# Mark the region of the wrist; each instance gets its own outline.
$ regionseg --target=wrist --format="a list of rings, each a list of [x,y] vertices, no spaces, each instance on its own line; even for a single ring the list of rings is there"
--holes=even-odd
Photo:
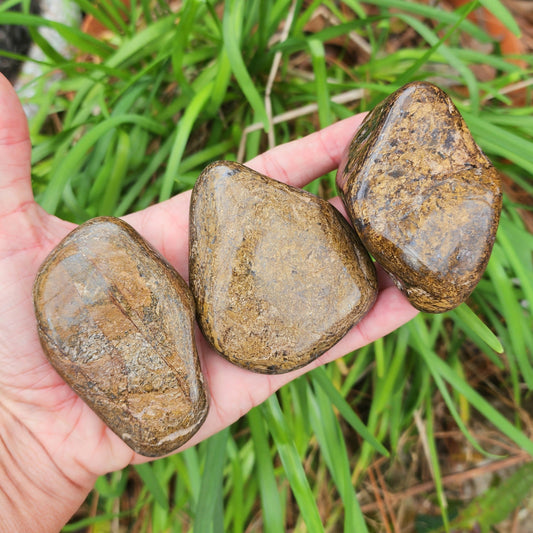
[[[0,404],[0,511],[2,518],[0,522],[0,533],[9,532],[58,532],[81,505],[94,484],[97,475],[86,474],[82,485],[67,475],[29,429]]]

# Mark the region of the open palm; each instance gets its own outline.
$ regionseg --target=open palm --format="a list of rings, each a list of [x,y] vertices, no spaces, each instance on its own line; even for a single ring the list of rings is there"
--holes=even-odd
[[[6,531],[29,531],[37,517],[44,531],[56,531],[73,514],[92,487],[97,476],[146,459],[134,453],[80,400],[48,363],[38,340],[31,293],[36,273],[44,258],[74,226],[44,212],[34,201],[30,181],[30,144],[25,117],[15,94],[8,82],[0,76],[0,425],[0,471],[4,472],[0,489],[0,508],[7,519]],[[414,316],[416,312],[383,273],[379,273],[380,291],[376,304],[369,314],[335,346],[315,362],[300,370],[279,376],[255,374],[232,365],[211,350],[201,335],[197,332],[197,346],[211,396],[209,415],[204,425],[188,445],[198,442],[233,422],[288,381],[318,365],[343,355],[391,331]],[[249,162],[251,168],[292,185],[301,186],[337,167],[343,150],[361,121],[360,115],[341,122],[305,138],[276,148]],[[170,200],[124,218],[159,251],[187,279],[189,193],[183,193]],[[341,208],[337,198],[333,203]]]

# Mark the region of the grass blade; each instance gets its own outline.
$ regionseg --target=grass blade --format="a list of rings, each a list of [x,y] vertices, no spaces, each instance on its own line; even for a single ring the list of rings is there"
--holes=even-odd
[[[325,51],[323,43],[319,40],[314,38],[309,40],[309,50],[311,54],[313,69],[315,77],[315,87],[317,98],[319,118],[320,127],[323,128],[331,124],[331,115],[330,102],[326,72],[325,55]]]
[[[54,214],[60,201],[63,190],[66,184],[79,169],[83,163],[85,155],[98,140],[108,131],[122,124],[130,123],[142,125],[153,131],[161,133],[165,130],[161,125],[156,122],[141,116],[130,114],[126,114],[121,116],[112,117],[96,126],[83,136],[60,163],[56,171],[40,201],[42,207],[51,214]]]
[[[355,413],[351,407],[332,384],[323,367],[319,367],[311,372],[311,376],[312,382],[324,392],[328,397],[330,401],[338,410],[348,424],[366,441],[377,451],[382,455],[389,456],[389,453],[383,445],[379,442]]]
[[[533,389],[533,369],[527,347],[528,343],[527,340],[531,330],[526,329],[531,326],[524,320],[524,314],[511,279],[510,279],[504,266],[505,259],[501,248],[498,243],[495,243],[492,256],[487,267],[487,271],[495,286],[498,287],[497,298],[499,300],[501,312],[506,320],[506,325],[509,335],[512,352],[507,354],[510,357],[515,357],[519,367],[527,384],[529,389]]]
[[[175,22],[175,15],[171,15],[156,21],[145,29],[134,35],[131,39],[127,41],[127,45],[122,46],[108,59],[106,63],[108,67],[117,68],[120,66],[125,66],[138,54],[145,51],[148,47],[161,42],[161,35],[168,35],[170,27],[171,29]]]
[[[113,156],[114,165],[108,180],[106,188],[100,208],[100,215],[113,215],[116,204],[120,194],[121,187],[127,171],[130,153],[130,137],[125,131],[119,131],[116,150]]]
[[[81,50],[99,57],[106,58],[113,52],[113,48],[106,44],[76,28],[73,28],[63,24],[37,16],[29,14],[12,12],[7,12],[1,14],[1,23],[7,25],[16,25],[25,26],[30,28],[49,27],[53,29],[69,43],[74,42],[77,47]],[[39,46],[43,45],[45,53],[55,60],[56,63],[61,64],[65,59],[60,55],[50,46],[46,40],[35,33]]]
[[[444,382],[444,378],[438,370],[438,365],[435,364],[435,359],[440,359],[430,347],[430,343],[424,342],[424,338],[427,337],[422,317],[419,314],[409,325],[416,333],[412,336],[414,347],[423,358],[430,373],[450,413],[458,426],[467,439],[475,449],[484,455],[492,457],[498,457],[493,454],[490,454],[483,449],[472,435],[458,412],[454,402]],[[460,395],[462,392],[462,387],[455,387],[455,383],[460,382],[465,383],[447,364],[448,376],[452,376],[453,383],[452,386]],[[466,386],[471,392],[472,390],[467,384]]]
[[[143,481],[147,489],[152,495],[159,506],[167,512],[169,508],[168,499],[165,489],[163,488],[153,470],[153,465],[149,463],[134,465],[135,469]]]
[[[360,508],[355,489],[351,481],[351,472],[348,453],[341,429],[328,397],[319,387],[314,395],[309,387],[307,391],[311,423],[321,449],[336,487],[341,496],[345,515],[344,524],[344,531],[351,531],[361,533],[368,532],[364,518]]]
[[[431,398],[428,394],[426,398],[426,424],[425,426],[427,438],[427,442],[429,457],[432,473],[440,508],[442,511],[442,517],[445,528],[447,532],[449,528],[449,520],[447,510],[447,503],[445,498],[444,489],[438,455],[434,432],[434,416]]]
[[[280,497],[280,493],[277,486],[265,428],[263,418],[258,408],[254,408],[248,413],[247,417],[250,427],[255,453],[255,464],[260,491],[263,525],[265,533],[283,533],[285,530],[285,522],[283,514],[283,506]]]
[[[452,317],[460,322],[465,324],[487,344],[491,349],[500,354],[503,353],[504,349],[500,341],[482,320],[470,309],[466,303],[464,303],[448,313]]]
[[[521,34],[520,29],[516,21],[508,9],[504,6],[500,0],[479,0],[480,3],[489,11],[508,29],[515,35],[518,36]]]
[[[245,4],[244,0],[228,0],[225,4],[223,20],[223,36],[225,49],[234,74],[240,87],[254,111],[259,121],[263,123],[265,131],[269,129],[267,113],[263,100],[259,94],[249,73],[239,48],[239,42],[241,31],[242,21]]]
[[[261,410],[267,422],[270,431],[272,435],[293,493],[297,501],[303,519],[309,531],[319,533],[324,531],[314,496],[308,482],[289,427],[281,409],[276,396],[274,395],[261,405]]]
[[[500,431],[515,442],[519,446],[533,457],[533,442],[521,431],[512,424],[483,398],[482,396],[473,389],[463,380],[459,378],[455,372],[443,361],[435,354],[429,354],[426,361],[436,373],[444,379],[456,390],[466,398],[469,402],[475,408]]]
[[[206,460],[201,481],[200,492],[195,511],[194,532],[202,533],[206,533],[213,530],[214,525],[221,522],[216,519],[217,513],[217,500],[222,497],[223,485],[223,469],[225,461],[227,441],[229,437],[229,429],[227,428],[214,435],[207,441],[206,452]]]
[[[213,83],[209,83],[202,88],[194,97],[187,108],[177,127],[177,132],[162,183],[159,201],[163,201],[169,199],[172,193],[172,187],[178,175],[180,165],[186,145],[197,117],[205,106],[212,92]]]

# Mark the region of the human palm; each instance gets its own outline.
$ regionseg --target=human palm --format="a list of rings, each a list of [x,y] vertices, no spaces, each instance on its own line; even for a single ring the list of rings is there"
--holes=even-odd
[[[46,213],[34,202],[30,180],[30,144],[25,117],[16,96],[8,82],[3,77],[0,81],[0,295],[0,459],[0,471],[7,472],[0,489],[0,509],[9,503],[11,512],[6,523],[10,531],[28,529],[38,515],[44,531],[55,531],[73,514],[91,488],[97,476],[146,459],[134,453],[84,404],[48,363],[39,343],[32,304],[32,285],[39,267],[46,256],[74,226]],[[335,346],[315,362],[300,370],[277,376],[255,374],[232,365],[214,353],[197,330],[197,347],[210,392],[210,411],[206,422],[188,445],[198,442],[233,422],[288,381],[318,365],[342,355],[386,334],[413,317],[416,312],[386,276],[379,271],[380,290],[378,298],[371,312]],[[361,121],[361,117],[354,117],[305,138],[276,148],[248,162],[251,168],[296,186],[302,186],[338,166],[343,150]],[[183,193],[167,201],[124,218],[144,237],[187,279],[189,193]],[[23,508],[33,510],[30,516],[23,515]],[[342,210],[336,198],[333,203]]]

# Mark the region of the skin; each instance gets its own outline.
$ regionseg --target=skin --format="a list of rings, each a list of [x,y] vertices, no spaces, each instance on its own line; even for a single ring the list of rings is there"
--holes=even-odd
[[[41,348],[37,335],[31,291],[38,268],[47,255],[75,225],[48,214],[34,202],[30,178],[30,143],[26,119],[17,97],[8,81],[0,75],[0,460],[0,508],[2,517],[0,531],[32,531],[38,519],[41,532],[57,532],[70,518],[87,496],[99,475],[149,460],[134,453],[90,410],[50,366]],[[272,375],[255,374],[232,365],[212,351],[197,330],[198,350],[211,395],[209,416],[201,429],[186,446],[194,445],[232,423],[292,379],[316,367],[341,356],[387,334],[412,318],[417,312],[383,272],[379,271],[379,296],[372,310],[334,347],[310,365],[288,374]],[[301,139],[272,149],[247,163],[254,170],[299,187],[338,167],[343,151],[364,117],[358,115]],[[187,279],[189,191],[169,200],[123,218],[162,253],[173,266]],[[337,197],[332,201],[336,207],[342,208]]]

